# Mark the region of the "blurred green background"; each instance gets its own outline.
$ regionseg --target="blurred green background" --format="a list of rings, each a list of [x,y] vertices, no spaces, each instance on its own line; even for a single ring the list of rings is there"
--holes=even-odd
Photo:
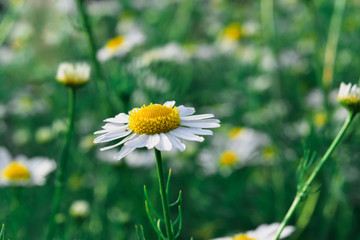
[[[321,156],[326,150],[346,117],[346,111],[340,107],[336,100],[337,89],[341,81],[356,83],[360,74],[360,0],[335,0],[347,3],[344,12],[338,9],[336,1],[318,0],[239,1],[225,0],[90,0],[85,2],[97,49],[101,49],[112,38],[135,30],[144,34],[144,42],[130,49],[122,56],[115,56],[101,64],[107,86],[106,94],[112,102],[103,102],[94,83],[98,80],[93,68],[91,82],[78,91],[75,131],[64,198],[61,204],[62,214],[57,216],[59,239],[136,239],[134,225],[142,224],[148,239],[156,239],[145,212],[143,190],[145,184],[157,209],[161,209],[152,151],[137,151],[142,154],[116,164],[107,162],[111,160],[111,153],[99,152],[99,146],[92,145],[93,133],[103,125],[102,120],[141,105],[176,100],[178,105],[194,106],[198,113],[213,113],[222,123],[222,127],[218,129],[202,143],[188,143],[186,152],[172,152],[164,154],[166,168],[172,168],[171,198],[175,200],[179,189],[183,192],[184,225],[180,239],[210,239],[253,229],[264,223],[281,222],[296,192],[296,168],[306,148]],[[55,80],[58,64],[64,61],[91,63],[87,38],[78,15],[75,0],[0,0],[0,29],[0,145],[5,147],[14,155],[43,156],[57,160],[63,145],[68,101],[66,88]],[[324,239],[360,239],[359,151],[360,137],[357,120],[320,174],[310,195],[301,205],[291,222],[298,229],[289,239],[319,240]],[[54,173],[51,173],[45,186],[24,188],[0,188],[0,222],[5,223],[7,239],[43,239],[48,224],[54,187]],[[90,204],[90,215],[77,220],[69,212],[70,205],[81,198]],[[336,62],[323,74],[326,47],[331,38],[338,38],[338,43],[328,49]],[[234,147],[240,152],[235,160],[224,160],[224,152]],[[330,23],[338,11],[339,26]],[[176,217],[177,212],[174,208],[171,216]]]

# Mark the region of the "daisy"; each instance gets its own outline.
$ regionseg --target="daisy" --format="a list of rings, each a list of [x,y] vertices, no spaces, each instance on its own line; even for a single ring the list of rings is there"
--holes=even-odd
[[[360,89],[357,84],[352,85],[351,83],[346,84],[342,82],[338,93],[338,99],[339,103],[349,110],[352,111],[356,112],[360,111]]]
[[[123,56],[130,51],[135,47],[144,43],[145,39],[145,37],[143,33],[138,29],[134,29],[123,35],[120,35],[109,40],[104,47],[100,49],[97,53],[97,57],[99,61],[104,62],[115,56],[119,57]]]
[[[0,148],[0,187],[13,186],[39,186],[45,184],[46,176],[50,173],[56,168],[56,164],[54,161],[44,157],[35,157],[31,159],[28,159],[24,156],[18,156],[13,158],[5,148]]]
[[[56,78],[59,82],[71,87],[77,87],[87,83],[90,77],[90,66],[86,63],[78,63],[74,64],[66,62],[64,62],[59,65]]]
[[[230,237],[225,237],[213,239],[214,240],[269,240],[274,238],[277,230],[280,224],[278,223],[274,223],[270,224],[263,224],[259,226],[256,230],[249,231],[245,233],[241,233]],[[285,227],[280,237],[281,239],[285,238],[289,236],[294,232],[295,228],[292,226],[288,226],[286,227]]]
[[[191,55],[187,52],[185,50],[180,44],[175,42],[171,42],[163,46],[152,49],[144,53],[143,55],[136,59],[134,64],[139,68],[148,66],[153,63],[162,61],[175,62],[181,64],[187,62],[190,58]]]
[[[193,115],[196,109],[190,107],[186,107],[182,105],[178,107],[175,106],[175,101],[168,101],[162,105],[160,104],[152,104],[133,109],[129,114],[121,113],[112,118],[103,120],[108,123],[104,125],[102,130],[95,132],[95,134],[102,134],[94,140],[94,143],[108,142],[122,138],[124,139],[113,145],[102,148],[101,151],[113,148],[123,144],[123,148],[113,157],[118,161],[137,148],[147,147],[148,149],[155,148],[160,151],[170,151],[173,147],[178,149],[183,152],[186,147],[179,139],[202,142],[204,138],[197,135],[212,135],[213,131],[202,128],[215,128],[220,127],[220,120],[213,119],[214,115],[210,114]]]
[[[249,165],[265,165],[272,164],[276,153],[274,151],[270,137],[264,133],[254,129],[242,127],[235,127],[228,132],[227,135],[219,134],[212,139],[210,146],[202,150],[199,155],[198,162],[204,174],[209,175],[215,174],[219,172],[222,176],[227,176],[237,169],[239,169]]]

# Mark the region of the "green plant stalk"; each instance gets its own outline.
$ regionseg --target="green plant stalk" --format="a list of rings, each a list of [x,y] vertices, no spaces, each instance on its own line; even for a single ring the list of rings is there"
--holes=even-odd
[[[91,61],[94,67],[96,78],[96,84],[98,88],[100,88],[105,85],[99,86],[102,84],[99,82],[103,82],[105,78],[104,79],[104,74],[102,70],[101,66],[96,56],[96,46],[95,41],[92,30],[89,20],[89,18],[86,12],[84,5],[84,0],[76,0],[77,6],[78,11],[81,18],[82,23],[83,27],[85,30],[88,42]],[[102,90],[104,89],[98,89],[100,90],[98,91]]]
[[[16,3],[12,1],[9,1],[10,3],[9,7],[7,11],[4,15],[1,21],[0,26],[0,46],[3,44],[11,30],[19,14],[19,10],[21,9],[24,4],[25,1]]]
[[[166,230],[168,239],[171,240],[175,240],[174,235],[172,230],[172,226],[169,213],[169,204],[167,199],[165,183],[163,173],[162,165],[161,152],[155,148],[154,147],[155,152],[157,169],[159,184],[160,190],[160,194],[162,202],[163,213],[164,217]]]
[[[334,4],[334,11],[331,17],[328,35],[328,39],[325,48],[324,63],[322,78],[322,83],[325,88],[327,88],[331,86],[333,80],[334,68],[338,42],[340,36],[340,32],[344,13],[347,1],[348,0],[336,0]]]
[[[48,230],[46,237],[46,240],[52,240],[54,236],[56,226],[55,221],[55,215],[59,212],[60,204],[64,189],[67,165],[69,158],[69,152],[71,144],[71,140],[73,135],[74,129],[75,102],[76,89],[70,86],[69,91],[69,99],[68,124],[68,129],[66,134],[65,143],[58,163],[58,167],[56,175],[55,190],[52,206],[52,208]]]
[[[274,239],[274,240],[278,240],[280,237],[281,233],[294,213],[296,209],[310,187],[322,167],[329,158],[336,147],[337,146],[347,130],[354,118],[356,114],[356,112],[351,112],[348,116],[339,132],[326,152],[318,163],[305,183],[297,193],[295,198],[292,204],[284,218],[281,223]]]

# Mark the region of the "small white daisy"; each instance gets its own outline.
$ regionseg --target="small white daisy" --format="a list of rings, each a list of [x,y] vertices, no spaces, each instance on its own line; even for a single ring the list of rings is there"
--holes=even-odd
[[[160,104],[152,104],[133,109],[129,114],[121,113],[112,118],[104,120],[107,124],[104,125],[102,130],[95,132],[95,134],[103,134],[94,140],[94,143],[108,142],[122,138],[123,140],[113,145],[100,149],[101,151],[113,148],[123,144],[124,145],[119,152],[115,155],[114,159],[119,160],[126,156],[137,148],[147,147],[148,149],[155,148],[161,151],[169,151],[174,147],[184,152],[186,146],[179,139],[202,142],[204,138],[197,135],[212,135],[213,131],[202,128],[215,128],[220,127],[220,121],[217,119],[213,119],[214,115],[210,114],[192,115],[196,112],[194,108],[182,106],[176,107],[174,101],[168,101],[162,105]]]
[[[56,77],[59,82],[64,84],[65,85],[73,87],[77,87],[87,83],[90,77],[90,66],[86,63],[78,63],[74,64],[66,62],[64,62],[59,65]]]
[[[357,84],[352,85],[351,83],[346,84],[342,82],[338,93],[338,99],[339,103],[349,110],[351,111],[358,112],[360,111],[360,89]]]
[[[152,49],[144,53],[143,55],[136,59],[134,64],[139,68],[148,66],[153,63],[163,61],[175,62],[181,64],[186,62],[190,59],[191,55],[187,52],[185,50],[180,44],[175,42],[171,42],[163,46]]]
[[[213,239],[211,240],[270,240],[274,238],[276,234],[276,232],[280,224],[278,223],[274,223],[270,224],[263,224],[259,226],[256,230],[249,231],[245,233],[236,234],[236,235],[229,237],[225,237]],[[295,230],[296,229],[292,226],[289,226],[285,227],[280,237],[280,239],[286,238],[287,237],[291,235]]]
[[[123,56],[133,49],[135,47],[144,43],[145,39],[145,35],[138,29],[134,29],[123,35],[120,35],[109,40],[104,47],[100,49],[97,53],[97,57],[99,61],[104,62],[110,59],[115,56],[119,57]]]
[[[1,147],[0,150],[0,187],[13,186],[39,186],[45,184],[46,176],[53,171],[56,167],[55,161],[49,159],[44,157],[35,157],[31,159],[28,159],[24,156],[18,156],[13,159],[9,152],[5,148]]]
[[[242,168],[249,165],[265,165],[272,164],[275,153],[270,137],[264,133],[254,129],[241,127],[234,127],[226,136],[223,134],[217,134],[217,136],[212,139],[210,146],[201,151],[198,158],[198,162],[201,167],[204,174],[209,175],[219,173],[224,176],[229,175],[233,170]]]

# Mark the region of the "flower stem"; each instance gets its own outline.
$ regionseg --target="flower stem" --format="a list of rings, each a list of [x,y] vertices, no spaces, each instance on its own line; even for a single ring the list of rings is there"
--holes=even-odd
[[[104,85],[101,85],[104,83],[99,83],[104,81],[104,74],[100,65],[99,61],[97,60],[96,53],[96,47],[95,40],[93,34],[93,33],[89,20],[89,18],[86,12],[84,5],[84,0],[76,0],[77,6],[78,11],[81,18],[82,24],[86,34],[88,41],[90,56],[92,63],[94,67],[96,78],[96,84],[100,91],[105,90],[100,88],[104,87]]]
[[[351,112],[348,116],[339,132],[326,152],[321,159],[317,164],[313,170],[311,174],[307,180],[301,188],[297,193],[295,198],[292,204],[284,218],[281,223],[274,239],[274,240],[278,240],[280,237],[281,233],[290,219],[294,213],[300,202],[305,196],[311,185],[322,167],[329,158],[336,147],[337,146],[347,130],[354,118],[356,114],[355,112]]]
[[[76,89],[71,87],[69,90],[69,98],[68,127],[65,142],[58,164],[59,165],[57,171],[55,185],[55,191],[52,205],[52,209],[51,214],[48,230],[46,238],[48,240],[52,240],[54,236],[55,230],[55,217],[59,210],[61,200],[64,188],[67,167],[67,163],[69,158],[69,151],[74,128],[75,103],[75,97]]]
[[[163,212],[165,223],[166,228],[167,236],[169,240],[175,240],[174,235],[172,231],[171,222],[169,212],[169,204],[167,198],[165,184],[163,173],[162,165],[161,152],[155,148],[154,147],[155,152],[157,168],[159,183],[160,190],[160,194],[162,202]]]
[[[324,63],[322,78],[322,82],[323,86],[327,88],[331,86],[333,80],[334,66],[336,55],[338,42],[340,34],[341,26],[347,0],[335,0],[333,13],[331,17],[327,41],[325,50]]]
[[[109,90],[106,80],[104,72],[96,56],[97,50],[95,40],[89,18],[84,5],[84,0],[76,0],[77,7],[79,14],[81,18],[82,25],[85,30],[88,42],[90,57],[94,70],[96,78],[95,84],[100,96],[101,101],[103,102],[105,107],[109,107],[108,103],[111,103],[111,108],[106,110],[111,111],[113,106],[119,106],[119,102],[113,94],[107,94],[107,90]],[[109,91],[114,91],[111,87]]]

